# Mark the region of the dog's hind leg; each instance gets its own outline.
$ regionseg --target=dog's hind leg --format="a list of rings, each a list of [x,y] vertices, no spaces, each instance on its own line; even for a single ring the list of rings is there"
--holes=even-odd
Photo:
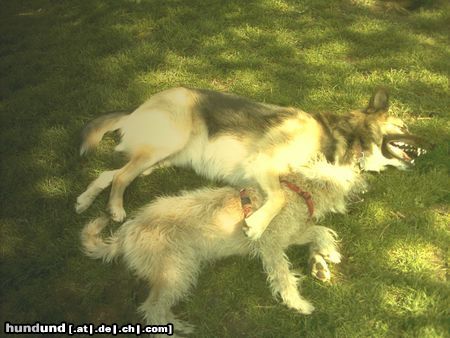
[[[99,194],[110,185],[112,181],[114,176],[119,170],[112,170],[110,171],[105,171],[100,174],[98,178],[91,182],[87,188],[82,194],[78,196],[77,201],[75,205],[75,209],[77,213],[81,213],[85,211],[92,203]]]
[[[312,276],[322,281],[329,281],[331,278],[331,273],[329,268],[327,262],[338,264],[341,260],[341,256],[337,249],[337,242],[336,240],[337,236],[336,232],[326,227],[320,226],[312,226],[298,236],[297,244],[310,244],[310,257],[309,261],[311,273]]]
[[[198,267],[188,267],[172,266],[173,262],[166,266],[151,284],[151,289],[148,298],[140,305],[138,310],[143,316],[147,324],[163,324],[172,323],[176,332],[188,334],[193,332],[194,326],[184,321],[179,319],[172,313],[171,309],[181,298],[187,294],[191,285],[196,281],[197,272]],[[183,271],[183,270],[192,268],[192,271]]]
[[[91,182],[85,192],[78,196],[77,201],[75,205],[75,209],[77,213],[81,213],[88,209],[97,196],[112,183],[114,176],[118,171],[118,169],[115,170],[107,171],[101,173],[98,178]],[[167,167],[171,165],[171,163],[169,160],[165,160],[158,163],[145,170],[142,175],[146,176],[152,173],[156,169]]]
[[[279,295],[284,303],[290,308],[292,308],[303,314],[311,314],[315,307],[301,296],[298,289],[298,276],[290,270],[290,264],[285,254],[282,249],[276,247],[272,247],[273,243],[268,245],[271,247],[265,247],[260,251],[260,255],[271,286],[272,292],[275,296]]]
[[[115,172],[112,182],[112,186],[108,206],[112,219],[117,222],[122,222],[126,216],[126,213],[123,207],[123,194],[127,186],[138,176],[142,173],[147,170],[160,161],[169,156],[172,152],[159,149],[158,151],[153,151],[151,147],[146,147],[135,152],[130,161],[123,167]]]

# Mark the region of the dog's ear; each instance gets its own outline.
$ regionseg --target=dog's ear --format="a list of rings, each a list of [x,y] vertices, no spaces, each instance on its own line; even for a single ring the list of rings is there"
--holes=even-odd
[[[387,90],[384,88],[379,88],[374,91],[374,92],[371,98],[367,107],[364,111],[365,113],[370,114],[383,112],[387,112],[389,108],[389,96]]]

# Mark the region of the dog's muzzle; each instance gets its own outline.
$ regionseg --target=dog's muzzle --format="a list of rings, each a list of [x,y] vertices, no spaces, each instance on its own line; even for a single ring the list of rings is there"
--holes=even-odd
[[[430,143],[421,138],[414,135],[408,134],[393,134],[384,136],[382,146],[382,151],[383,155],[387,158],[395,158],[400,160],[406,163],[406,164],[413,165],[416,159],[421,156],[427,153],[432,147]]]

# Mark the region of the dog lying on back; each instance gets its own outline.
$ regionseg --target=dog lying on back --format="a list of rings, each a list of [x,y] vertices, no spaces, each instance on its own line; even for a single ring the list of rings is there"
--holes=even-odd
[[[81,236],[84,250],[88,256],[109,262],[120,255],[132,271],[151,285],[150,293],[139,309],[148,324],[174,323],[175,330],[184,333],[192,332],[191,326],[175,317],[170,309],[185,296],[195,284],[203,262],[215,260],[233,255],[251,255],[261,259],[273,294],[280,297],[287,306],[303,314],[310,314],[314,309],[313,305],[301,296],[298,290],[298,276],[291,269],[285,250],[292,245],[309,245],[312,275],[322,280],[329,280],[330,274],[327,262],[340,263],[340,255],[336,246],[336,233],[327,227],[315,225],[310,218],[310,208],[303,198],[281,182],[282,192],[287,203],[274,218],[258,241],[251,241],[243,232],[244,214],[239,190],[231,187],[201,189],[183,192],[178,196],[160,197],[143,208],[108,238],[102,240],[101,233],[108,223],[108,217],[100,217],[85,226]],[[365,188],[365,183],[354,158],[351,165],[333,165],[319,155],[319,158],[295,169],[282,178],[282,182],[300,187],[312,196],[315,218],[321,218],[329,212],[345,212],[347,200]],[[396,143],[400,146],[413,149],[414,137],[402,136],[401,141],[391,137],[380,145],[379,152],[387,152],[388,143]],[[253,207],[257,209],[263,205],[264,193],[257,188],[246,189]]]
[[[130,114],[116,113],[103,116],[93,121],[84,129],[81,155],[96,146],[106,132],[119,129],[121,133],[121,142],[115,150],[124,151],[131,159],[122,169],[103,172],[77,199],[76,212],[82,212],[88,208],[102,190],[112,184],[109,202],[109,209],[113,220],[122,222],[126,215],[123,205],[123,192],[133,179],[144,173],[149,173],[156,167],[169,165],[190,166],[198,173],[212,179],[219,179],[238,187],[255,187],[263,192],[265,198],[260,208],[245,220],[244,229],[249,238],[256,240],[263,234],[266,228],[287,202],[279,181],[280,177],[289,173],[291,167],[299,167],[322,153],[330,163],[341,165],[349,164],[356,154],[363,169],[379,171],[390,165],[402,168],[407,167],[408,157],[406,150],[392,143],[388,144],[386,153],[381,153],[381,145],[386,134],[402,134],[406,132],[402,120],[387,115],[389,106],[387,93],[383,90],[375,91],[365,109],[355,111],[343,116],[328,114],[312,115],[295,108],[288,108],[256,102],[234,95],[199,89],[173,88],[156,94]]]

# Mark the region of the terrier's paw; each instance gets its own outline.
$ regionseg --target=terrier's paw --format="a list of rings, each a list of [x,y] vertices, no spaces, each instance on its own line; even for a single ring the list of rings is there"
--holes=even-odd
[[[75,211],[79,214],[83,212],[89,208],[95,198],[94,196],[94,198],[88,194],[84,193],[79,196],[78,196],[77,200],[75,204]]]
[[[191,324],[186,321],[178,319],[175,319],[173,322],[175,330],[178,331],[183,334],[187,334],[188,335],[193,333],[195,329],[195,326]]]
[[[245,236],[254,241],[258,240],[261,236],[263,232],[259,226],[258,225],[254,225],[251,223],[249,223],[249,219],[245,219],[247,220],[244,220],[243,229]]]
[[[325,260],[322,255],[316,254],[310,258],[310,262],[311,274],[313,277],[318,279],[323,282],[327,282],[330,281],[331,277],[331,273]]]
[[[287,306],[296,310],[300,313],[306,315],[308,315],[312,313],[315,309],[315,308],[311,303],[306,300],[302,298],[300,298],[294,303],[287,304],[289,305]]]
[[[110,214],[113,221],[118,222],[123,222],[126,217],[126,213],[123,207],[114,206],[110,206],[109,209]]]
[[[325,256],[325,260],[329,261],[330,262],[335,264],[339,264],[341,261],[341,254],[339,252],[335,251],[331,251],[328,255]]]

